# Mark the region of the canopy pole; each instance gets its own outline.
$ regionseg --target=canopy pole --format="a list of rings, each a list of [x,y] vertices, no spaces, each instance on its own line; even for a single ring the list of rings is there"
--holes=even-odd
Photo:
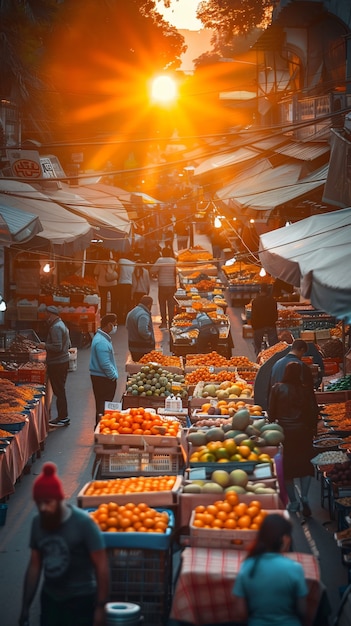
[[[83,254],[83,259],[81,275],[83,279],[85,277],[86,259],[86,250],[84,247]]]
[[[345,377],[346,373],[346,346],[345,327],[345,322],[343,318],[342,323],[342,336],[343,356],[343,374]]]

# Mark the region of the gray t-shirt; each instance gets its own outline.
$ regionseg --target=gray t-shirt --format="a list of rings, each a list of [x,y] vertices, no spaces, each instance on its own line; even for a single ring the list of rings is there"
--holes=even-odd
[[[90,553],[104,548],[103,536],[97,525],[90,517],[88,513],[72,505],[68,505],[71,509],[71,514],[67,520],[63,522],[57,530],[49,532],[41,527],[39,515],[34,518],[32,525],[30,541],[30,547],[40,552],[42,558],[44,579],[43,588],[47,594],[58,600],[65,600],[73,597],[91,595],[96,589],[96,582],[94,566],[90,558]]]

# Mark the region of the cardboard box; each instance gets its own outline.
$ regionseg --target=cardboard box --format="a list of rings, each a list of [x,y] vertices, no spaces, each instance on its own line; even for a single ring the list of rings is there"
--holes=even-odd
[[[193,525],[193,523],[195,516],[195,511],[193,511],[190,521],[190,546],[195,547],[218,548],[246,550],[253,542],[257,535],[258,530],[239,530],[198,528]],[[273,510],[265,509],[268,513],[278,513],[289,519],[289,513],[282,509],[275,509]]]
[[[310,341],[314,342],[316,338],[315,335],[315,331],[309,330],[302,330],[300,333],[300,338],[304,340],[305,341]]]
[[[244,324],[242,328],[242,337],[246,339],[251,338],[253,338],[254,334],[254,332],[252,326],[247,324]]]
[[[91,484],[91,482],[86,483],[77,496],[77,504],[82,508],[95,508],[104,503],[115,502],[120,505],[130,502],[136,503],[145,502],[149,507],[164,506],[170,506],[178,503],[178,499],[180,494],[183,480],[183,476],[179,475],[175,477],[175,482],[172,490],[166,491],[150,492],[115,494],[111,493],[102,495],[86,495],[87,490]],[[112,482],[120,479],[108,479]]]

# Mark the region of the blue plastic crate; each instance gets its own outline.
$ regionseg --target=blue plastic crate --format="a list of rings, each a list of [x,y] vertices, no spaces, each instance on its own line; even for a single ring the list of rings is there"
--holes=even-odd
[[[0,423],[0,429],[5,430],[8,432],[16,434],[18,432],[23,428],[26,423],[26,421],[22,421],[24,422],[10,423]]]
[[[155,507],[155,510],[168,513],[169,519],[168,527],[165,533],[161,533],[123,532],[103,532],[105,547],[110,548],[141,549],[156,550],[168,550],[170,547],[172,535],[175,525],[175,521],[174,514],[171,510]],[[97,509],[88,509],[91,511]]]

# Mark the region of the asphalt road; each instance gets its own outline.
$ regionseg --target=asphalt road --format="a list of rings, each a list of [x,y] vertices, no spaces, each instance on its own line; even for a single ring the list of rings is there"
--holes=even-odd
[[[31,494],[33,481],[40,472],[43,463],[49,460],[55,462],[64,485],[66,496],[71,503],[76,503],[77,494],[90,479],[94,460],[93,443],[93,434],[95,410],[88,369],[90,348],[78,349],[77,370],[68,374],[67,391],[71,423],[69,427],[55,430],[48,434],[43,452],[30,468],[30,473],[22,476],[15,486],[15,493],[9,498],[6,524],[0,530],[0,626],[15,626],[18,620],[23,579],[29,555],[28,544],[31,520],[35,512]],[[329,599],[334,614],[339,604],[339,588],[348,583],[348,570],[341,560],[341,554],[333,537],[336,522],[330,522],[328,511],[320,507],[320,483],[314,479],[311,491],[311,501],[313,517],[305,522],[296,516],[294,520],[294,550],[299,551],[312,551],[319,560],[322,579],[327,589]],[[119,400],[124,390],[126,381],[125,364],[128,353],[126,327],[119,327],[113,341],[120,376],[115,400]],[[242,339],[242,322],[240,316],[242,309],[229,309],[234,344],[233,355],[245,355],[254,360],[252,340]],[[169,338],[168,331],[160,331],[158,325],[160,321],[156,299],[156,283],[152,287],[152,294],[155,298],[153,309],[157,343],[166,353],[169,349]],[[38,597],[33,604],[31,614],[31,626],[39,626]]]

